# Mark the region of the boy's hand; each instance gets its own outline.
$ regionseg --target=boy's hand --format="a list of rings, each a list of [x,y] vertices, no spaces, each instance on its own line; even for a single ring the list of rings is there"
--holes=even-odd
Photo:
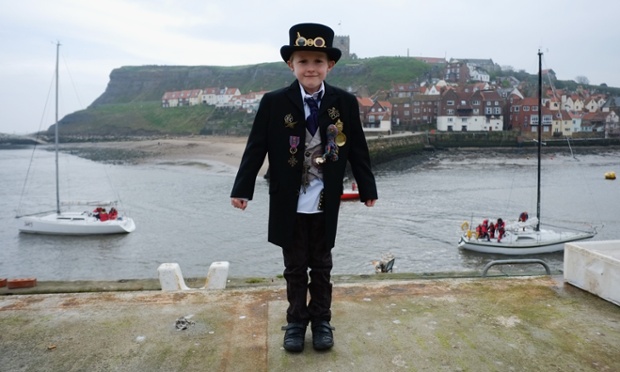
[[[234,208],[239,208],[237,209],[245,210],[248,204],[248,201],[244,199],[235,198],[231,198],[231,203]]]
[[[368,207],[373,207],[375,205],[376,199],[372,199],[370,200],[366,200],[364,204]]]

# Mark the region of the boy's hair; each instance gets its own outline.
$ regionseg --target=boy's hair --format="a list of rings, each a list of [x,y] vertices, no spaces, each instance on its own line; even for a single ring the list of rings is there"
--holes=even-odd
[[[293,52],[302,50],[309,51],[317,51],[326,53],[329,60],[338,61],[342,54],[340,50],[332,46],[334,37],[334,33],[332,29],[325,25],[310,23],[305,23],[292,26],[289,31],[289,45],[282,46],[280,52],[282,57],[285,62],[289,61]]]
[[[330,58],[329,54],[323,51],[317,51],[320,53],[324,54],[324,55],[328,61],[334,61]],[[298,51],[293,51],[290,56],[288,61],[293,61],[293,57],[296,55]]]

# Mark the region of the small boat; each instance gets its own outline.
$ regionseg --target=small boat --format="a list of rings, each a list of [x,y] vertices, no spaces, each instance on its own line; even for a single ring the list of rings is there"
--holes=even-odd
[[[18,221],[18,231],[25,233],[56,235],[93,235],[131,233],[136,228],[134,220],[116,211],[116,202],[93,202],[61,203],[59,195],[59,170],[58,163],[59,145],[58,132],[59,128],[58,111],[58,89],[59,53],[60,43],[57,43],[56,60],[56,101],[55,126],[56,207],[56,211],[20,216],[16,217]],[[61,210],[61,205],[68,205],[82,205],[81,210],[75,211]]]
[[[541,157],[542,135],[542,120],[539,121],[537,148],[538,152],[537,162],[538,166],[537,191],[537,214],[535,218],[530,219],[526,216],[519,218],[519,222],[504,225],[504,234],[500,240],[497,236],[493,238],[483,230],[482,234],[471,230],[468,222],[464,222],[461,226],[462,233],[458,243],[458,248],[477,252],[510,255],[525,255],[558,252],[564,250],[564,243],[582,240],[591,238],[596,234],[596,230],[584,231],[559,232],[551,230],[540,229],[541,181]],[[538,113],[538,118],[542,118],[542,54],[539,50]]]
[[[524,222],[514,222],[506,225],[504,234],[500,241],[497,234],[486,237],[479,236],[477,232],[470,230],[467,222],[462,223],[463,234],[460,239],[458,244],[459,248],[481,253],[485,253],[507,255],[525,255],[551,253],[562,251],[566,242],[570,242],[588,239],[594,236],[596,232],[562,231],[560,232],[551,230],[537,229],[538,223],[538,219],[534,217]]]
[[[345,201],[350,200],[358,200],[359,198],[359,192],[357,188],[357,186],[355,182],[353,182],[350,189],[348,189],[344,190],[342,195],[341,196],[341,200]]]

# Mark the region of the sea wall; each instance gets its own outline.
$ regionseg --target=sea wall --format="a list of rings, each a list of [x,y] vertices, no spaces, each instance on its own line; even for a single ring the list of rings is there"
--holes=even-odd
[[[406,135],[394,135],[388,136],[370,137],[368,140],[369,151],[374,163],[382,163],[393,159],[417,154],[423,151],[426,147],[427,139],[427,135],[423,134],[408,134]]]
[[[368,143],[371,157],[376,164],[406,156],[418,154],[426,150],[430,150],[450,148],[500,148],[535,147],[537,143],[535,136],[531,133],[525,134],[510,131],[494,132],[443,132],[430,131],[422,133],[414,133],[389,135],[373,137],[368,136]],[[544,146],[595,146],[599,147],[620,146],[620,138],[599,138],[583,136],[577,136],[573,138],[551,137],[543,138]]]

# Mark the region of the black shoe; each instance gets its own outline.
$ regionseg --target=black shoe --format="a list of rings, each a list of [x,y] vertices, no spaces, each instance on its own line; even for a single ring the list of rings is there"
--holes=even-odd
[[[319,351],[331,349],[334,345],[333,334],[332,332],[333,328],[328,321],[312,321],[313,345],[314,349]]]
[[[303,351],[304,347],[306,329],[306,325],[302,323],[290,323],[286,326],[281,328],[287,332],[285,332],[283,346],[285,350],[292,352],[299,352]]]

